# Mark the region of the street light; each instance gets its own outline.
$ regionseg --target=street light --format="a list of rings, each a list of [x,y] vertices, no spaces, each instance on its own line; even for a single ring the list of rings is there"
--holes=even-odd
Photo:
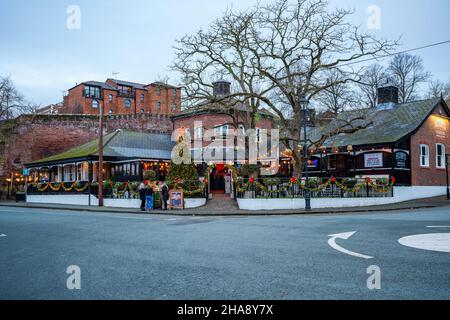
[[[309,184],[309,178],[308,157],[307,134],[307,107],[309,102],[305,95],[301,94],[299,97],[299,102],[302,112],[304,136],[303,151],[305,167],[305,179],[306,177],[305,184],[305,211],[311,211],[311,197],[309,189],[308,190]]]
[[[446,175],[447,193],[447,200],[450,200],[450,194],[449,177],[449,172],[450,158],[450,154],[446,154],[445,159],[446,157]]]
[[[99,107],[99,131],[98,158],[98,205],[99,207],[103,207],[103,120],[104,114],[103,110],[104,104],[100,104]]]

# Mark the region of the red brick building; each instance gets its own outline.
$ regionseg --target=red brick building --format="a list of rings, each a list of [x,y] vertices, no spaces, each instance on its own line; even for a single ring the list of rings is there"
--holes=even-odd
[[[212,130],[216,133],[220,132],[225,135],[230,130],[245,130],[250,129],[250,121],[251,113],[247,112],[247,108],[238,102],[233,102],[224,107],[217,104],[210,104],[200,105],[183,111],[172,117],[174,125],[174,130],[178,130],[183,129],[189,132],[192,140],[203,138],[205,130]],[[274,128],[274,119],[271,113],[264,109],[260,109],[257,118],[255,125],[255,130],[266,129],[270,129]],[[219,81],[214,83],[214,96],[219,97],[225,97],[230,95],[230,83],[225,81]],[[201,123],[201,127],[194,128],[194,123]]]
[[[160,82],[145,84],[113,79],[107,79],[106,82],[91,81],[83,82],[68,90],[68,94],[64,98],[64,113],[71,114],[99,114],[99,107],[103,107],[106,114],[131,114],[146,113],[168,115],[177,115],[181,110],[181,88]]]
[[[446,186],[446,178],[445,155],[450,153],[450,111],[446,102],[441,98],[436,98],[409,102],[401,104],[397,103],[397,87],[379,88],[379,105],[373,109],[362,110],[365,118],[366,127],[351,134],[341,134],[328,139],[319,150],[310,150],[311,156],[308,166],[312,176],[327,177],[333,176],[337,178],[346,177],[396,178],[397,185],[414,186]],[[327,126],[321,128],[315,127],[309,128],[309,137],[313,140],[318,138],[324,132],[331,132],[335,122],[331,121]],[[288,157],[287,164],[291,165]],[[344,112],[343,117],[347,116]]]

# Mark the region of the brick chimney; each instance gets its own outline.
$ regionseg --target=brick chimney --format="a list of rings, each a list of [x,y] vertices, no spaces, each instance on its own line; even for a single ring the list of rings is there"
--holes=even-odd
[[[227,81],[223,80],[220,80],[213,83],[213,95],[216,97],[221,97],[230,95],[231,90],[230,92],[231,83]]]

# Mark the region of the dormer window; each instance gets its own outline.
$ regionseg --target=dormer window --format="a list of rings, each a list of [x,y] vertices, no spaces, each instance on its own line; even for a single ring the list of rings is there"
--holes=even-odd
[[[128,86],[119,85],[117,88],[119,96],[123,96],[130,97],[133,95],[133,88]]]
[[[101,97],[101,91],[100,87],[90,86],[85,86],[84,89],[84,97],[91,98],[100,99]]]

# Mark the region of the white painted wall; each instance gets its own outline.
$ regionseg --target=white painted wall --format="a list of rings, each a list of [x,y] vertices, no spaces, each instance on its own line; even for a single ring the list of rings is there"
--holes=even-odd
[[[141,204],[141,203],[140,199],[104,199],[104,205],[105,207],[122,208],[128,208],[139,209]],[[98,201],[96,198],[96,202],[98,203]]]
[[[185,209],[201,207],[205,205],[206,203],[206,199],[204,198],[185,198],[184,201],[184,205]]]
[[[433,197],[447,194],[446,193],[446,187],[394,187],[394,197],[378,198],[315,198],[311,199],[311,207],[316,209],[323,208],[332,208],[355,207],[369,206],[396,203],[417,199]],[[238,205],[240,209],[253,211],[264,210],[287,210],[304,209],[305,205],[304,199],[238,199]]]
[[[27,195],[27,202],[32,203],[38,203],[57,204],[80,205],[89,205],[89,195]],[[91,195],[91,205],[98,205],[98,201],[96,197]]]
[[[27,195],[27,203],[37,203],[77,205],[82,205],[89,206],[89,195]],[[141,201],[138,199],[112,199],[104,198],[104,207],[123,208],[131,208],[136,209],[140,208]],[[185,198],[185,208],[195,208],[203,206],[206,204],[206,199],[202,198]],[[91,198],[91,205],[94,206],[98,205],[98,198],[92,195]]]

